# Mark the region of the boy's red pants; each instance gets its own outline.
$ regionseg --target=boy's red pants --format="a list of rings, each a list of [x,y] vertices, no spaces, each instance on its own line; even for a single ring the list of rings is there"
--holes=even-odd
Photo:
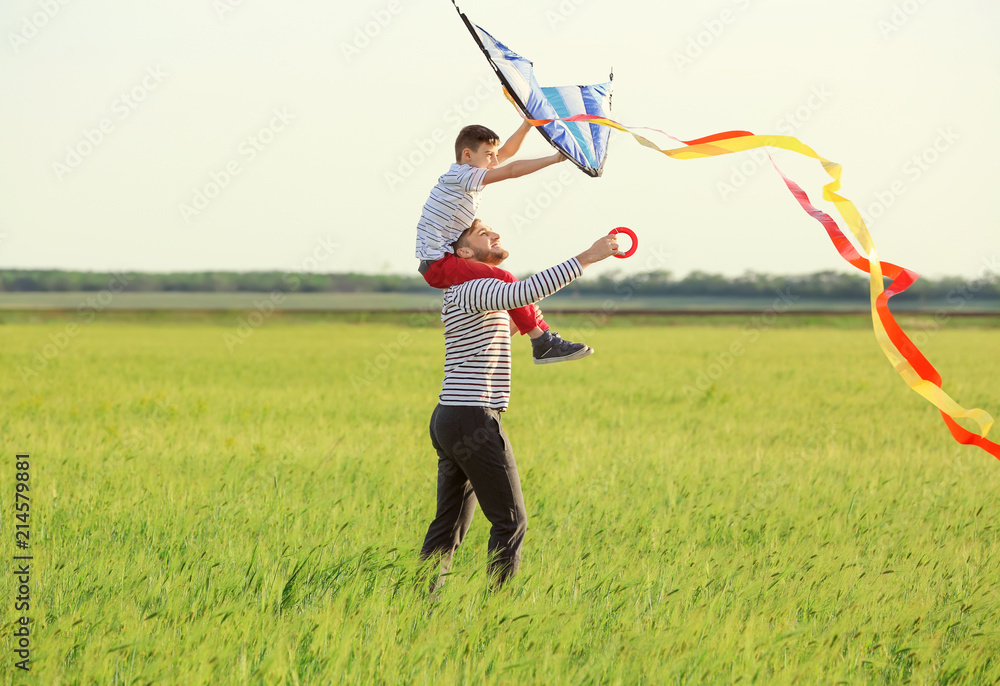
[[[431,264],[423,276],[431,287],[443,289],[475,279],[486,278],[494,278],[510,283],[518,281],[510,272],[491,265],[473,260],[459,258],[450,253]],[[534,304],[510,310],[508,312],[522,336],[537,327],[546,332],[549,327],[542,317],[540,311]]]

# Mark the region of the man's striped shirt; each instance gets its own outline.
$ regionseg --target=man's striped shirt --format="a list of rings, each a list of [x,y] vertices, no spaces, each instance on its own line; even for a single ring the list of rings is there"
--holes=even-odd
[[[451,245],[473,222],[480,203],[483,181],[488,169],[453,163],[447,172],[439,178],[423,208],[417,227],[416,258],[423,260],[435,261],[454,251]]]
[[[510,320],[506,310],[526,306],[552,294],[582,275],[582,267],[575,257],[565,262],[543,271],[525,280],[508,283],[493,278],[477,279],[448,288],[444,294],[442,317],[445,328],[446,350],[442,391],[439,398],[442,405],[484,406],[505,411],[509,403],[511,371],[510,340]]]

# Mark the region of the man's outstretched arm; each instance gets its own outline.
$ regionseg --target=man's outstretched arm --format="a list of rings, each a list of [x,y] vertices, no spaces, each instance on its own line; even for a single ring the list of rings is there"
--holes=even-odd
[[[466,282],[449,290],[449,295],[456,306],[467,311],[487,312],[513,309],[531,304],[553,294],[579,277],[587,266],[605,259],[618,250],[617,235],[608,235],[600,238],[589,248],[574,258],[538,273],[525,280],[508,283],[492,278],[478,279]]]

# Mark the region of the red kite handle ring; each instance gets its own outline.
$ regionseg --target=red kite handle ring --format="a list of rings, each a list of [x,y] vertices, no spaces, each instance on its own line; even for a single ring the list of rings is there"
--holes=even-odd
[[[638,246],[637,236],[636,236],[635,232],[628,228],[624,227],[617,227],[610,232],[609,235],[613,235],[623,233],[629,236],[631,240],[631,246],[625,253],[614,253],[612,256],[623,259],[630,257],[635,253]]]

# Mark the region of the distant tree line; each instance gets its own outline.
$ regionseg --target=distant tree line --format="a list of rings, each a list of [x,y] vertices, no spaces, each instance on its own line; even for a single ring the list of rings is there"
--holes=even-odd
[[[125,272],[123,280],[118,273],[85,272],[50,270],[0,270],[0,292],[76,292],[99,291],[108,287],[109,282],[125,281],[124,292],[271,292],[277,290],[285,292],[416,292],[431,290],[419,275],[407,276],[353,274],[294,273],[273,271],[261,272],[179,272],[165,273]]]
[[[0,270],[0,292],[61,292],[100,291],[113,282],[117,291],[122,280],[126,282],[124,290],[130,292],[269,292],[273,291],[314,293],[431,292],[420,276],[381,275],[342,273],[291,274],[286,272],[223,272],[127,273],[123,280],[119,274],[52,270]],[[585,279],[573,282],[565,291],[582,295],[625,294],[640,296],[705,296],[738,297],[772,296],[777,291],[789,291],[799,297],[844,300],[865,300],[868,296],[869,286],[867,277],[831,271],[822,271],[810,274],[780,276],[748,272],[735,278],[696,270],[679,279],[666,271],[654,271],[635,275],[608,273],[596,279]],[[921,278],[901,297],[928,300],[1000,299],[1000,275],[992,274],[974,279],[951,277],[936,279]]]

